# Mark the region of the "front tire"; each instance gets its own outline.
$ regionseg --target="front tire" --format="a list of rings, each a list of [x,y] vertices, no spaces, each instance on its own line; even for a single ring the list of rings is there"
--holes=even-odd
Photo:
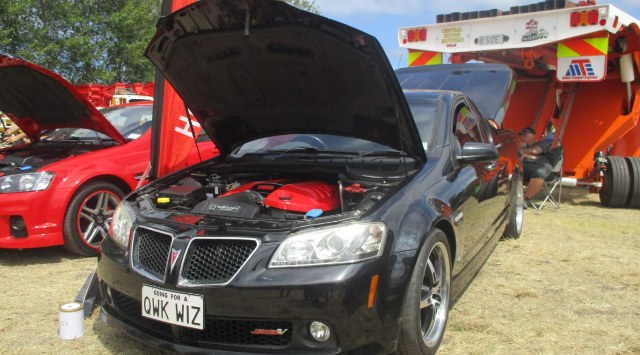
[[[401,331],[397,353],[403,355],[414,355],[435,354],[442,340],[447,322],[450,303],[451,269],[452,269],[450,247],[445,234],[439,228],[431,231],[421,249],[412,274],[408,290],[405,297],[403,309],[403,318],[401,324]]]
[[[64,237],[64,247],[71,252],[77,254],[84,256],[94,256],[98,255],[100,243],[107,237],[108,227],[109,221],[115,211],[118,204],[123,199],[124,193],[118,187],[112,184],[104,182],[91,182],[79,188],[72,198],[69,204],[65,215],[63,231]]]

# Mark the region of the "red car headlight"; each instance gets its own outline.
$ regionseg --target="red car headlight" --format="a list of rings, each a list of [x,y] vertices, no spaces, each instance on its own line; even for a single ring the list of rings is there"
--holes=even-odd
[[[46,190],[50,185],[55,175],[49,172],[35,172],[31,173],[17,174],[0,177],[0,193],[28,192]]]

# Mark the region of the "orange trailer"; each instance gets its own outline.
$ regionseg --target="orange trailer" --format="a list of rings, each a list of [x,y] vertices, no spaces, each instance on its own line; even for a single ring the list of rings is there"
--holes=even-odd
[[[553,137],[555,145],[564,146],[563,184],[589,186],[593,192],[599,192],[602,203],[607,206],[640,208],[640,126],[638,120],[640,113],[640,82],[638,68],[640,64],[640,21],[612,5],[596,5],[594,1],[575,3],[563,0],[550,0],[529,5],[511,7],[508,11],[492,10],[438,15],[435,24],[402,28],[398,32],[400,46],[409,49],[410,65],[427,63],[424,58],[434,58],[433,53],[444,53],[450,63],[465,63],[475,61],[506,64],[515,72],[513,86],[505,115],[496,119],[503,127],[517,130],[532,125],[540,136],[547,134]]]
[[[111,85],[101,84],[78,84],[74,85],[75,89],[84,97],[88,99],[95,107],[104,107],[138,101],[148,101],[153,100],[154,90],[154,83],[116,83]]]

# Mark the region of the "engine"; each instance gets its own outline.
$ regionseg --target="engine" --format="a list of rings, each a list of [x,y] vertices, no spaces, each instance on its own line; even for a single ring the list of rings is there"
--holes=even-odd
[[[319,217],[352,210],[365,201],[375,201],[381,198],[382,193],[376,186],[368,189],[355,182],[346,186],[339,180],[333,183],[321,180],[296,180],[280,178],[252,181],[247,181],[241,178],[225,178],[215,175],[207,178],[207,183],[203,184],[196,179],[187,178],[154,194],[156,208],[181,211],[212,216],[233,218],[290,220]],[[365,207],[373,203],[367,203]]]

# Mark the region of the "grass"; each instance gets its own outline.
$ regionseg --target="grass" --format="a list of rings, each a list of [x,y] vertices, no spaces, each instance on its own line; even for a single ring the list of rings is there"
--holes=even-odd
[[[599,205],[597,196],[580,189],[564,189],[561,208],[557,210],[548,205],[541,211],[526,210],[525,227],[521,239],[501,242],[467,291],[452,310],[440,354],[636,354],[640,353],[640,248],[640,210],[606,209]],[[85,336],[75,340],[61,340],[58,336],[58,307],[65,303],[72,302],[90,272],[95,269],[95,259],[74,257],[59,247],[35,250],[0,250],[0,354],[116,354],[151,354],[157,352],[106,326],[99,319],[99,310],[85,322]]]

